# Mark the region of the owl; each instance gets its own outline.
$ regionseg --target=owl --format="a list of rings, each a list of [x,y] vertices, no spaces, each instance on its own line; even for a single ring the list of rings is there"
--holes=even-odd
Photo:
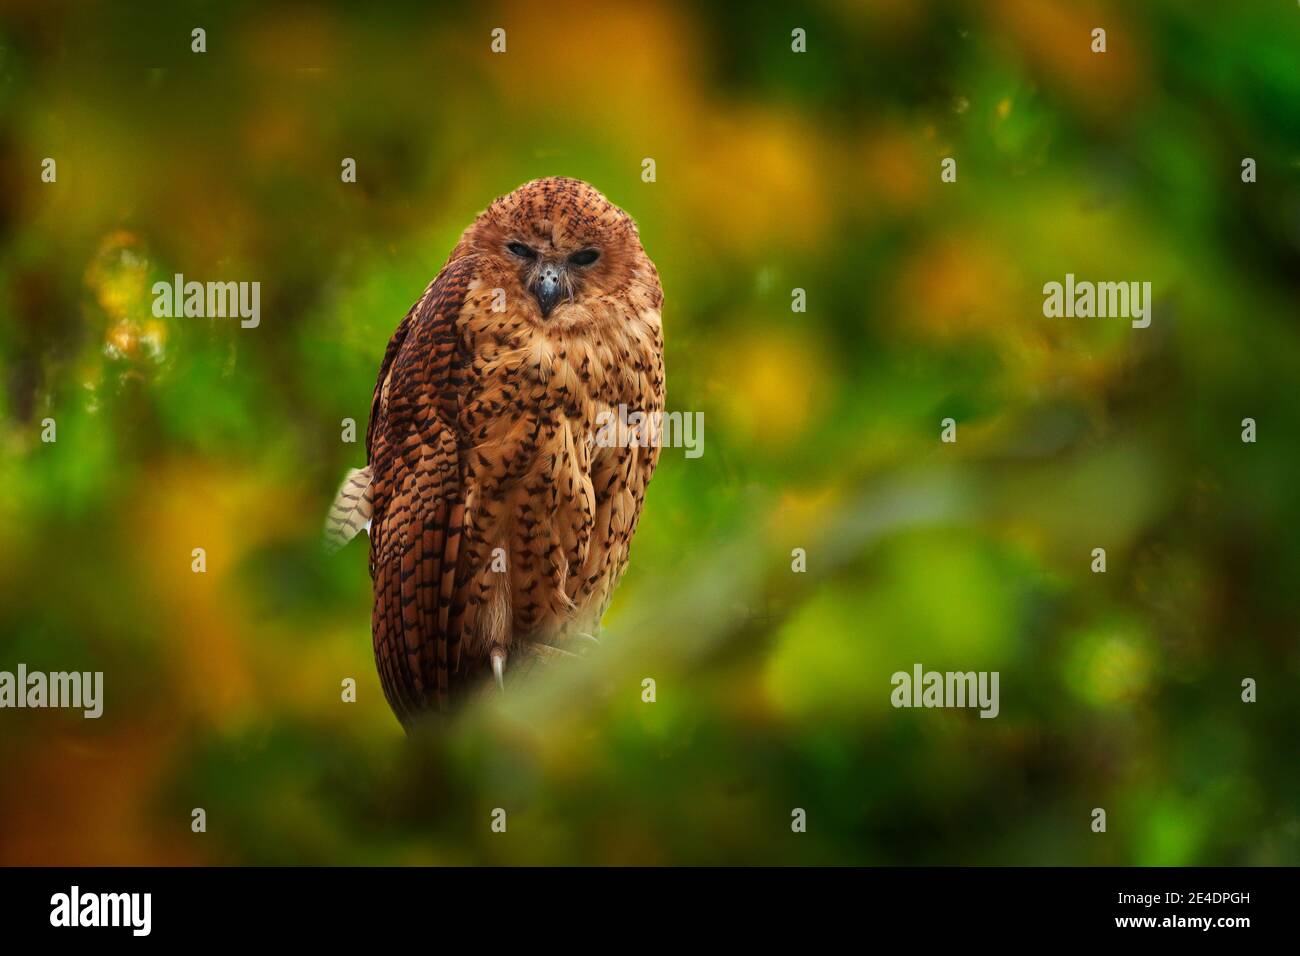
[[[369,530],[373,647],[382,687],[395,714],[408,728],[428,711],[447,712],[483,690],[504,689],[526,669],[573,655],[597,640],[602,617],[628,564],[629,548],[660,453],[656,433],[628,423],[661,421],[665,395],[660,281],[632,218],[584,181],[559,177],[532,181],[491,203],[464,232],[442,269],[396,328],[380,366],[369,415],[366,468],[349,473],[326,524],[327,538],[339,546],[363,528]]]

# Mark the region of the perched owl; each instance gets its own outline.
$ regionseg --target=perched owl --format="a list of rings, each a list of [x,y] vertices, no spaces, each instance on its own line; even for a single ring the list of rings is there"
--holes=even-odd
[[[494,201],[463,234],[445,265],[399,325],[385,352],[374,391],[367,434],[368,467],[349,473],[327,521],[327,534],[337,546],[367,526],[374,600],[371,631],[378,670],[390,706],[406,726],[427,710],[447,711],[479,689],[540,661],[564,657],[594,637],[622,574],[658,454],[656,435],[623,425],[631,418],[659,421],[664,405],[662,294],[657,270],[643,249],[634,220],[585,182],[559,177],[533,181]]]

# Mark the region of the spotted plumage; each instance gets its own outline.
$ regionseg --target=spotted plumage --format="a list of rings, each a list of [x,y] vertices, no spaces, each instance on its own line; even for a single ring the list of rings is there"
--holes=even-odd
[[[659,454],[654,442],[599,442],[600,423],[623,408],[653,416],[664,404],[660,283],[632,219],[586,183],[564,177],[534,181],[493,202],[465,232],[441,271],[401,322],[385,353],[373,397],[367,436],[368,466],[345,484],[342,494],[368,480],[375,655],[383,687],[396,714],[407,725],[427,709],[446,711],[516,663],[565,655],[573,638],[594,636],[628,561],[628,551]]]

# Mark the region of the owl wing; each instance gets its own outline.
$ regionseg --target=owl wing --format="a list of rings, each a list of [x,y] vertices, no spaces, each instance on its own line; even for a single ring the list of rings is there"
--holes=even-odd
[[[587,559],[579,574],[575,602],[585,605],[594,601],[594,628],[598,626],[628,565],[631,541],[639,522],[648,485],[656,469],[660,454],[659,442],[609,449],[595,458],[590,478],[594,501],[594,511]],[[620,367],[633,383],[623,398],[630,409],[642,412],[651,420],[663,413],[665,402],[662,333],[656,331],[620,357]],[[656,283],[650,305],[657,313],[663,301]],[[625,307],[630,310],[637,307],[633,302]]]
[[[367,434],[367,450],[372,479],[371,572],[374,590],[372,628],[377,667],[389,703],[404,724],[431,705],[446,711],[449,700],[449,659],[459,641],[451,612],[460,550],[464,505],[456,411],[463,378],[458,321],[476,265],[472,256],[450,261],[402,321],[387,348],[375,388]]]

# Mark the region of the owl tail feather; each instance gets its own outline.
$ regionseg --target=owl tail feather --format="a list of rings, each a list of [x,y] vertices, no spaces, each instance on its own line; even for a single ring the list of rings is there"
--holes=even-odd
[[[343,547],[363,529],[369,532],[372,512],[371,503],[371,489],[372,475],[370,467],[362,469],[351,469],[343,481],[325,521],[324,528],[324,544],[327,552],[334,553]]]

